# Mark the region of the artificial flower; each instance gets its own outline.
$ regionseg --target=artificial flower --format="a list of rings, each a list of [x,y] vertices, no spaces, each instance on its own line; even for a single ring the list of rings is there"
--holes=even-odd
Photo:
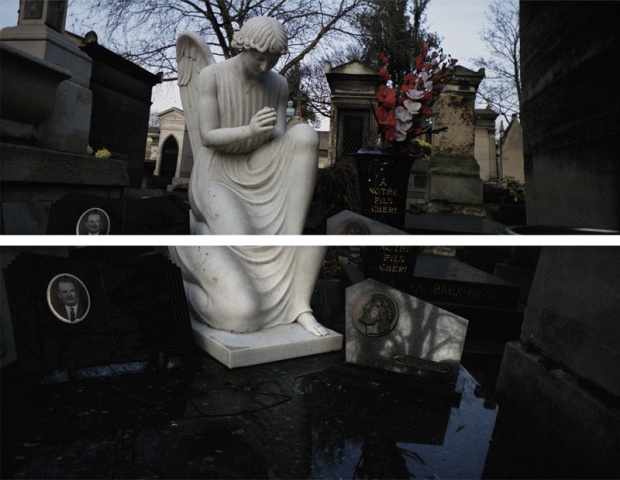
[[[432,107],[445,85],[452,78],[453,68],[457,61],[446,56],[441,49],[438,49],[432,37],[427,44],[423,46],[422,54],[412,58],[412,71],[405,74],[401,85],[394,85],[388,69],[389,58],[385,42],[379,56],[381,84],[376,93],[378,104],[375,114],[379,126],[384,147],[390,147],[394,142],[406,148],[411,153],[427,151],[414,145],[413,139],[422,134],[431,131],[432,125],[427,122],[428,117],[432,115]]]

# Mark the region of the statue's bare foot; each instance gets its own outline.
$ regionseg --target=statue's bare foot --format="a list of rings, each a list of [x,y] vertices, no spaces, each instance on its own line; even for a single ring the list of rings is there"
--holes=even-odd
[[[297,318],[297,322],[305,328],[309,332],[316,336],[324,336],[328,334],[327,329],[320,324],[310,312],[304,312]]]

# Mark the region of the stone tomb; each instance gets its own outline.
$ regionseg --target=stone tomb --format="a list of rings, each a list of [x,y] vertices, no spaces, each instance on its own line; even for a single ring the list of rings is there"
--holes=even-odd
[[[90,368],[106,366],[110,367],[174,356],[189,352],[193,347],[192,335],[181,276],[178,268],[162,255],[151,252],[147,255],[128,255],[132,250],[114,249],[115,255],[101,255],[87,248],[70,249],[70,256],[43,255],[25,252],[16,257],[4,270],[7,294],[17,350],[17,364],[20,371],[46,373],[66,371],[78,378],[87,375]]]
[[[150,235],[173,234],[182,235],[189,234],[189,206],[182,198],[172,195],[157,197],[132,199],[124,198],[113,198],[82,194],[70,193],[53,203],[50,210],[47,228],[47,234],[76,235],[89,235],[89,224],[93,228],[94,232],[103,235]],[[93,225],[93,221],[98,221],[98,226]]]
[[[468,325],[468,320],[372,279],[367,279],[346,289],[346,361],[350,364],[385,370],[423,379],[444,383],[456,383]]]

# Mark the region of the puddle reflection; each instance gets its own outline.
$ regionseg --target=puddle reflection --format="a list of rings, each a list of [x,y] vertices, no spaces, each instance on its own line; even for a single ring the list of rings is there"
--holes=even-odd
[[[42,385],[21,389],[17,384],[3,395],[3,478],[54,478],[71,476],[110,478],[429,478],[481,478],[497,412],[494,406],[476,394],[476,382],[461,368],[456,389],[461,395],[456,403],[453,394],[422,392],[344,374],[342,352],[230,371],[213,360],[204,358],[183,373],[173,368],[121,376]],[[43,409],[37,399],[46,397],[48,405]]]
[[[307,387],[327,401],[310,401],[309,406],[313,435],[313,460],[310,478],[481,478],[497,412],[495,408],[484,407],[485,400],[475,396],[476,381],[465,371],[461,369],[456,389],[463,394],[459,406],[453,407],[447,399],[378,385],[357,385],[346,379],[332,378],[323,382],[316,380]],[[322,403],[330,408],[316,408]]]

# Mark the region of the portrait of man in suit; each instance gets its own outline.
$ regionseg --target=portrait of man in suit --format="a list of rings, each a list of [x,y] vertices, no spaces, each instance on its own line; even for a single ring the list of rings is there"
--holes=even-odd
[[[47,293],[48,303],[51,310],[57,318],[66,323],[77,323],[82,321],[87,315],[90,308],[90,301],[88,291],[82,282],[75,276],[68,274],[59,274],[49,284]]]
[[[82,214],[78,222],[76,229],[76,233],[79,235],[107,235],[109,232],[109,218],[107,214],[104,210],[97,208],[92,208]]]

